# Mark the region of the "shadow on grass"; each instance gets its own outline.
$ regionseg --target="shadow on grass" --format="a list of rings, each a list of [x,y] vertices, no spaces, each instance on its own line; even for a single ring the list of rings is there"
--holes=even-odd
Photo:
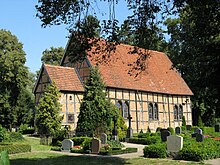
[[[116,157],[95,156],[86,155],[81,156],[77,156],[61,155],[62,156],[43,158],[19,158],[10,160],[10,165],[94,165],[104,165],[102,164],[109,165],[122,165],[126,164],[126,163],[125,159],[120,158]]]

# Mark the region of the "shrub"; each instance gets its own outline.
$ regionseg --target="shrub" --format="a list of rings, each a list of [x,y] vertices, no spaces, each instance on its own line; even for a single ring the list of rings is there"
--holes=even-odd
[[[88,138],[84,140],[81,146],[82,146],[82,147],[84,151],[92,149],[91,148],[91,144],[92,138]]]
[[[158,144],[154,144],[147,146],[143,149],[144,153],[144,157],[151,158],[165,158],[167,157],[166,144],[164,143],[156,143]]]
[[[174,133],[174,129],[172,127],[168,127],[167,129],[171,134],[172,136]]]
[[[123,144],[119,142],[114,140],[111,140],[106,143],[110,145],[110,148],[121,148],[125,146]]]
[[[200,143],[195,141],[188,141],[185,143],[184,144],[183,148],[178,154],[178,159],[188,160],[195,161],[200,161],[210,159],[219,158],[220,156],[220,143],[219,141],[215,141],[211,139],[205,139],[204,142]]]
[[[146,138],[130,138],[129,141],[131,143],[142,144],[147,145],[154,144],[160,141],[160,137],[158,136],[150,136]]]
[[[21,153],[26,152],[31,152],[31,146],[26,144],[13,144],[11,145],[0,145],[0,152],[3,151],[8,151],[9,154]]]
[[[74,142],[74,145],[81,145],[85,140],[90,139],[90,140],[93,138],[89,137],[74,137],[70,139]]]
[[[5,141],[12,142],[20,141],[24,140],[24,138],[20,132],[9,132],[6,138],[5,137]]]
[[[10,165],[8,154],[8,152],[6,151],[2,151],[0,154],[0,165]]]
[[[52,148],[51,146],[51,150],[56,151],[61,151],[62,149],[62,148],[57,146],[53,146]]]
[[[185,116],[182,116],[182,126],[186,127],[186,123]]]
[[[5,128],[3,128],[0,124],[0,142],[4,140],[5,138],[6,131]]]
[[[99,155],[115,155],[128,153],[132,153],[137,152],[137,148],[127,148],[123,150],[119,149],[117,150],[111,150],[107,151],[105,150],[101,150],[99,153]]]

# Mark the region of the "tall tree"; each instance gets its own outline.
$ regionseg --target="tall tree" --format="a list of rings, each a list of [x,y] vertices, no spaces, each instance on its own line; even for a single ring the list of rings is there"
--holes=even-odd
[[[59,92],[54,83],[53,83],[47,87],[45,92],[43,96],[40,100],[38,105],[37,106],[36,125],[38,129],[39,134],[44,137],[47,137],[55,135],[56,132],[61,129],[61,122],[63,118],[63,116],[60,116],[61,108],[61,106],[59,102],[58,103],[59,95],[60,95]]]
[[[28,68],[25,65],[26,58],[25,57],[25,52],[23,51],[23,47],[21,43],[18,41],[17,37],[13,35],[8,31],[4,30],[0,30],[0,124],[9,129],[11,129],[12,125],[16,125],[17,110],[16,112],[16,110],[18,98],[23,88],[25,88],[27,83]]]
[[[77,126],[76,130],[76,134],[81,135],[93,136],[96,132],[98,130],[109,131],[109,129],[111,129],[112,120],[114,117],[117,122],[119,112],[116,106],[112,105],[111,101],[106,99],[105,86],[101,77],[100,73],[98,72],[98,68],[91,68],[91,73],[88,80],[86,81],[85,86],[85,93],[82,102],[80,106],[80,112],[78,118]]]
[[[61,60],[64,54],[64,49],[63,47],[59,47],[55,48],[56,47],[50,47],[50,49],[47,49],[43,51],[41,61],[42,62],[46,64],[56,65],[60,65]]]
[[[219,52],[220,46],[220,39],[219,35],[220,23],[220,15],[219,10],[220,4],[218,0],[213,0],[211,1],[189,1],[187,5],[182,8],[179,18],[173,19],[169,19],[165,22],[168,26],[168,31],[171,36],[170,44],[170,54],[174,62],[193,91],[195,95],[193,100],[194,120],[197,125],[197,116],[201,115],[203,120],[206,125],[212,125],[214,121],[214,118],[220,118],[219,108],[220,109],[219,101],[220,101],[220,76],[219,72],[220,64],[220,56]]]

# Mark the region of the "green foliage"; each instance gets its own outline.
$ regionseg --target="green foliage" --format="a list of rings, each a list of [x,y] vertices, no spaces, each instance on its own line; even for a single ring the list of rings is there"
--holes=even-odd
[[[3,151],[8,151],[9,154],[21,153],[26,152],[31,152],[31,146],[27,144],[13,144],[11,145],[0,145],[0,152]]]
[[[87,137],[74,137],[70,139],[74,142],[74,145],[80,145],[86,140],[90,140],[93,138]]]
[[[5,140],[11,142],[23,141],[24,139],[24,138],[20,132],[9,132],[8,135],[9,133],[9,137]]]
[[[10,165],[9,157],[8,156],[8,152],[6,151],[2,151],[0,154],[0,165]]]
[[[117,150],[108,150],[110,151],[101,150],[99,153],[99,155],[116,155],[120,154],[133,153],[137,152],[137,148],[127,148],[123,150],[119,149]]]
[[[121,115],[115,114],[118,115],[117,126],[118,136],[119,140],[121,140],[126,137],[127,131],[127,125],[125,123],[124,119]],[[111,105],[115,108],[114,109],[110,111],[114,111],[112,112],[117,111],[119,110],[113,105]],[[113,124],[112,126],[111,124],[112,128],[111,126],[110,130],[114,129],[113,128]]]
[[[157,127],[156,132],[160,132],[160,131],[162,128],[161,127]]]
[[[173,135],[175,131],[174,130],[172,127],[168,127],[167,129],[171,134],[172,135]]]
[[[47,49],[43,51],[41,61],[42,63],[54,65],[60,65],[60,62],[63,56],[64,52],[64,48],[62,47],[54,48],[56,47],[50,47],[50,49]]]
[[[91,138],[87,138],[83,141],[82,145],[81,145],[84,151],[91,150],[91,145],[92,139]]]
[[[61,129],[61,122],[63,117],[61,115],[60,117],[61,106],[60,108],[60,104],[58,101],[59,97],[59,93],[54,83],[52,83],[52,84],[48,86],[43,96],[40,100],[38,105],[37,108],[36,125],[38,129],[40,135],[45,136],[51,136],[55,135],[56,132]]]
[[[164,143],[156,143],[158,144],[154,144],[146,146],[143,150],[144,150],[144,157],[151,158],[165,158],[167,157],[166,144]]]
[[[62,148],[57,146],[53,146],[52,148],[51,146],[51,150],[56,151],[61,151],[62,149]]]
[[[6,133],[6,129],[4,128],[0,125],[0,142],[2,142],[5,138]]]
[[[205,139],[204,142],[200,143],[197,142],[192,140],[185,142],[184,143],[183,149],[178,153],[178,159],[194,161],[200,161],[204,160],[211,159],[219,158],[220,156],[220,143],[219,141],[215,141],[211,139]]]
[[[121,148],[120,149],[124,147],[124,146],[121,142],[113,140],[109,140],[111,141],[107,141],[107,144],[109,144],[111,149],[115,148],[119,148],[117,149]]]
[[[131,138],[129,139],[129,143],[141,144],[146,145],[156,144],[156,143],[160,142],[160,137],[158,136],[147,136],[149,137],[141,138]]]
[[[198,119],[198,125],[199,127],[203,127],[204,126],[201,116],[199,116]]]
[[[26,86],[28,81],[28,69],[25,65],[26,58],[25,57],[25,52],[23,51],[23,47],[21,43],[18,41],[17,37],[13,35],[8,31],[4,30],[0,30],[0,124],[4,127],[11,130],[12,126],[12,125],[16,125],[17,115],[21,112],[17,111],[19,100],[19,96],[22,92],[22,90],[27,87]]]
[[[91,68],[91,70],[89,78],[85,83],[85,89],[86,91],[83,98],[82,102],[80,106],[80,113],[79,113],[76,131],[77,136],[78,135],[83,135],[90,136],[97,135],[101,132],[97,132],[97,130],[100,130],[106,132],[110,130],[111,130],[112,120],[114,118],[118,119],[118,113],[119,115],[118,109],[110,102],[111,101],[106,99],[105,86],[101,77],[100,73],[98,72],[98,68]]]
[[[182,126],[186,127],[186,121],[185,116],[182,116]]]

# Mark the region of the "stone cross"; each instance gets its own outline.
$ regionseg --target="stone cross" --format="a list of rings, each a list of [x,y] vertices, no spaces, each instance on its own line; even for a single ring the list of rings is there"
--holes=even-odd
[[[106,144],[107,142],[107,135],[104,133],[102,133],[100,138],[101,140],[101,144]]]
[[[62,145],[63,151],[70,152],[70,149],[73,147],[74,143],[72,140],[68,139],[64,139],[62,142]]]
[[[181,127],[176,127],[175,130],[176,135],[177,134],[181,134],[182,132]]]
[[[101,141],[95,138],[93,138],[92,141],[92,152],[90,153],[97,154],[100,152],[101,146]]]
[[[167,150],[170,152],[177,152],[183,148],[183,137],[176,135],[171,135],[167,137]]]
[[[167,137],[171,135],[171,133],[167,130],[162,130],[161,133],[161,138],[162,142],[166,142],[167,141]]]

